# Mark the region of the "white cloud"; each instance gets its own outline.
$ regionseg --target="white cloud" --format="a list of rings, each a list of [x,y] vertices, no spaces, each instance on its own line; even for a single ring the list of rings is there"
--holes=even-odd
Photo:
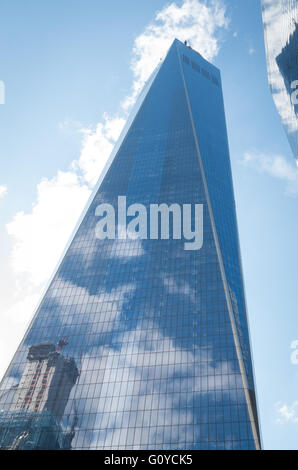
[[[108,158],[112,151],[114,145],[117,140],[126,120],[122,117],[109,118],[106,114],[103,117],[103,121],[97,124],[95,131],[91,129],[81,129],[81,132],[84,134],[81,153],[79,160],[72,161],[72,169],[76,172],[81,172],[84,179],[92,188],[96,182],[103,169]]]
[[[90,193],[89,188],[84,184],[80,184],[77,175],[73,172],[59,172],[56,177],[49,179],[43,179],[37,186],[37,202],[33,205],[31,213],[18,212],[7,226],[7,231],[14,241],[11,259],[13,269],[17,276],[24,274],[35,285],[39,285],[47,279],[54,268],[58,258],[62,251]]]
[[[110,246],[107,251],[107,256],[110,258],[129,258],[142,256],[145,252],[144,248],[140,239],[133,240],[128,238],[125,240],[126,241],[117,239],[113,240]]]
[[[11,295],[8,308],[1,308],[0,350],[0,377],[7,367],[15,352],[17,346],[22,339],[25,329],[28,325],[35,307],[40,298],[40,287],[39,289],[32,287],[29,282],[27,283],[23,282],[18,279],[17,286],[14,291],[9,293]]]
[[[172,278],[167,278],[163,279],[163,283],[167,288],[169,294],[182,295],[184,295],[191,300],[191,302],[195,304],[197,299],[196,296],[196,291],[190,287],[190,285],[186,282],[178,284],[175,279],[171,277]]]
[[[3,185],[0,185],[0,199],[4,197],[7,193],[7,186]]]
[[[20,330],[24,328],[33,311],[33,306],[57,262],[88,197],[102,170],[123,127],[128,111],[134,102],[140,89],[161,58],[165,56],[167,50],[175,37],[182,40],[187,39],[193,47],[209,60],[215,57],[220,48],[219,33],[220,29],[227,28],[228,22],[224,5],[221,0],[204,1],[194,0],[186,0],[179,5],[174,2],[168,5],[157,13],[155,18],[135,40],[132,53],[131,66],[133,77],[132,91],[128,97],[124,99],[118,116],[112,117],[104,115],[102,121],[97,124],[94,129],[79,129],[79,124],[68,119],[58,124],[60,131],[67,132],[71,126],[83,133],[82,147],[80,157],[73,161],[68,171],[59,171],[55,177],[41,180],[37,188],[37,199],[28,213],[18,212],[7,225],[7,230],[13,242],[11,257],[11,265],[14,275],[15,285],[13,298],[9,298],[7,310],[2,317],[6,327],[0,330],[0,343],[5,332],[12,331],[16,317],[20,319]],[[143,249],[135,243],[132,250],[128,248],[128,256],[139,256]],[[16,340],[11,334],[9,356],[12,348],[17,346]],[[7,364],[6,349],[2,355],[3,364]],[[115,255],[118,247],[114,244]],[[3,337],[3,344],[7,341]]]
[[[123,102],[123,109],[126,110],[134,103],[137,95],[153,70],[165,55],[172,42],[175,38],[188,41],[194,49],[201,53],[207,60],[211,60],[218,54],[220,45],[218,35],[218,29],[227,28],[229,22],[226,14],[225,7],[221,0],[206,1],[192,0],[186,0],[179,6],[174,2],[170,4],[157,13],[153,22],[148,25],[143,33],[137,37],[134,43],[131,67],[134,77],[132,92]]]
[[[281,424],[283,423],[290,422],[297,423],[298,421],[298,401],[294,401],[291,405],[287,405],[280,402],[276,403],[275,406],[275,410],[277,415],[276,422]]]
[[[217,391],[225,394],[229,389],[229,398],[232,402],[237,399],[236,389],[242,387],[241,375],[233,370],[232,364],[227,361],[214,362],[211,353],[199,348],[190,350],[179,347],[171,337],[165,336],[156,323],[148,320],[147,324],[138,325],[134,330],[124,333],[121,343],[121,349],[104,346],[92,348],[82,359],[82,371],[86,370],[84,363],[88,364],[88,373],[97,374],[94,384],[94,394],[99,397],[91,406],[90,413],[97,414],[96,419],[95,431],[90,431],[91,448],[99,448],[103,446],[117,448],[126,441],[126,446],[133,443],[140,448],[149,443],[153,444],[159,440],[158,432],[164,432],[164,441],[173,439],[176,444],[194,441],[193,426],[194,418],[192,406],[178,406],[181,399],[181,391],[189,389],[189,377],[193,377],[193,392],[184,395],[185,405],[192,401],[197,395]],[[85,405],[82,398],[78,403],[78,413],[82,416],[78,424],[80,429],[86,429],[88,417],[79,411]],[[151,383],[150,395],[143,377],[145,373]],[[76,445],[80,447],[81,436],[77,432]],[[175,436],[171,435],[171,426],[177,426]],[[84,371],[80,379],[83,385]],[[75,399],[76,393],[75,387],[72,393]],[[146,437],[143,431],[146,422]],[[159,426],[166,426],[160,430]],[[172,393],[166,393],[170,389]],[[108,402],[105,397],[109,397]]]
[[[78,286],[68,281],[64,281],[60,278],[60,286],[59,290],[64,292],[71,291],[71,305],[69,298],[58,295],[55,291],[50,293],[50,298],[54,299],[57,305],[61,307],[60,311],[63,312],[66,306],[72,305],[72,315],[83,316],[80,321],[84,321],[85,325],[88,325],[89,331],[95,331],[95,326],[92,318],[87,314],[92,313],[92,304],[96,304],[100,305],[107,302],[110,302],[109,321],[99,323],[96,327],[101,329],[97,330],[98,334],[112,330],[114,326],[114,322],[121,313],[124,302],[127,300],[129,294],[135,290],[134,284],[123,284],[120,289],[116,287],[112,289],[108,292],[103,289],[99,290],[96,294],[90,294],[86,288]],[[73,323],[73,318],[63,314],[58,317],[62,324],[68,324],[71,326]],[[78,306],[78,299],[80,299],[81,304],[84,303],[84,314],[82,315]],[[74,326],[74,332],[77,332],[77,322]]]
[[[247,152],[244,154],[243,161],[244,164],[250,166],[260,172],[265,173],[286,183],[286,188],[288,193],[294,194],[298,194],[298,167],[294,163],[290,162],[280,155],[270,155],[260,152],[253,151],[251,152]]]

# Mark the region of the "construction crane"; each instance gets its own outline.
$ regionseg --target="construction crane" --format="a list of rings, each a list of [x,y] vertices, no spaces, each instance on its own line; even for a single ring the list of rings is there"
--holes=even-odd
[[[60,352],[64,346],[68,344],[68,339],[64,337],[60,339],[56,348],[56,352]]]

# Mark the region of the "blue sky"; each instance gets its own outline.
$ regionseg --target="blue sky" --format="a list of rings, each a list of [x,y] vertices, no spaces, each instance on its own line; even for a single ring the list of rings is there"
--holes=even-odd
[[[9,361],[23,334],[44,286],[60,255],[125,119],[129,103],[135,96],[147,74],[154,66],[159,55],[163,55],[176,34],[182,40],[191,38],[193,46],[221,69],[238,219],[259,406],[264,447],[274,449],[297,449],[298,405],[298,366],[291,362],[291,343],[298,338],[297,303],[296,289],[298,276],[297,233],[298,172],[268,87],[260,0],[237,0],[207,1],[204,8],[199,0],[169,2],[154,0],[149,2],[112,0],[108,2],[69,0],[62,1],[12,0],[2,3],[0,22],[0,80],[4,81],[6,89],[6,103],[0,106],[0,313],[0,375],[4,373]],[[186,21],[182,26],[176,17],[186,10]]]

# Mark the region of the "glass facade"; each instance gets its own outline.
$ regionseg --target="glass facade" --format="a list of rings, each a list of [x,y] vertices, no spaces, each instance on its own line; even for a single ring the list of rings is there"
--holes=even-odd
[[[0,396],[0,448],[17,449],[259,449],[260,442],[234,201],[220,74],[219,70],[190,48],[175,39],[164,60],[150,78],[98,184],[90,203],[41,302],[33,320],[2,381]],[[127,205],[138,203],[149,209],[150,204],[203,204],[203,244],[199,250],[185,250],[184,240],[173,237],[150,239],[135,238],[97,239],[96,234],[96,209],[99,204],[110,203],[118,212],[118,195],[126,195]]]
[[[267,58],[268,77],[275,104],[281,117],[292,150],[297,163],[298,163],[298,0],[262,0],[263,18]]]

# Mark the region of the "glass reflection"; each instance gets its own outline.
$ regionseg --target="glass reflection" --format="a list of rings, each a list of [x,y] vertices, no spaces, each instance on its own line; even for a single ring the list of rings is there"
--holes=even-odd
[[[269,0],[262,0],[263,12],[263,20],[265,33],[268,73],[268,77],[274,100],[287,134],[292,151],[296,160],[298,161],[298,62],[297,58],[298,42],[298,5],[297,0],[281,0],[277,1]]]
[[[225,265],[231,271],[228,281],[242,357],[246,365],[245,374],[252,397],[254,393],[239,254],[219,71],[193,51],[175,41],[159,70],[121,146],[91,204],[39,308],[34,320],[1,385],[0,447],[5,448],[33,448],[121,449],[254,449],[256,444],[243,378],[239,364],[214,235],[185,93],[185,82],[189,90],[191,103],[198,99],[192,88],[202,89],[193,117],[200,130],[200,143]],[[101,202],[108,202],[116,208],[118,195],[126,195],[128,204],[139,202],[147,207],[153,203],[204,204],[204,242],[201,251],[184,251],[184,240],[100,240],[95,237],[95,208]],[[55,369],[46,372],[52,356],[56,358]],[[189,63],[180,68],[182,54],[189,56]],[[38,425],[43,438],[32,438]],[[212,126],[208,115],[211,104]],[[15,429],[8,424],[17,421]]]

